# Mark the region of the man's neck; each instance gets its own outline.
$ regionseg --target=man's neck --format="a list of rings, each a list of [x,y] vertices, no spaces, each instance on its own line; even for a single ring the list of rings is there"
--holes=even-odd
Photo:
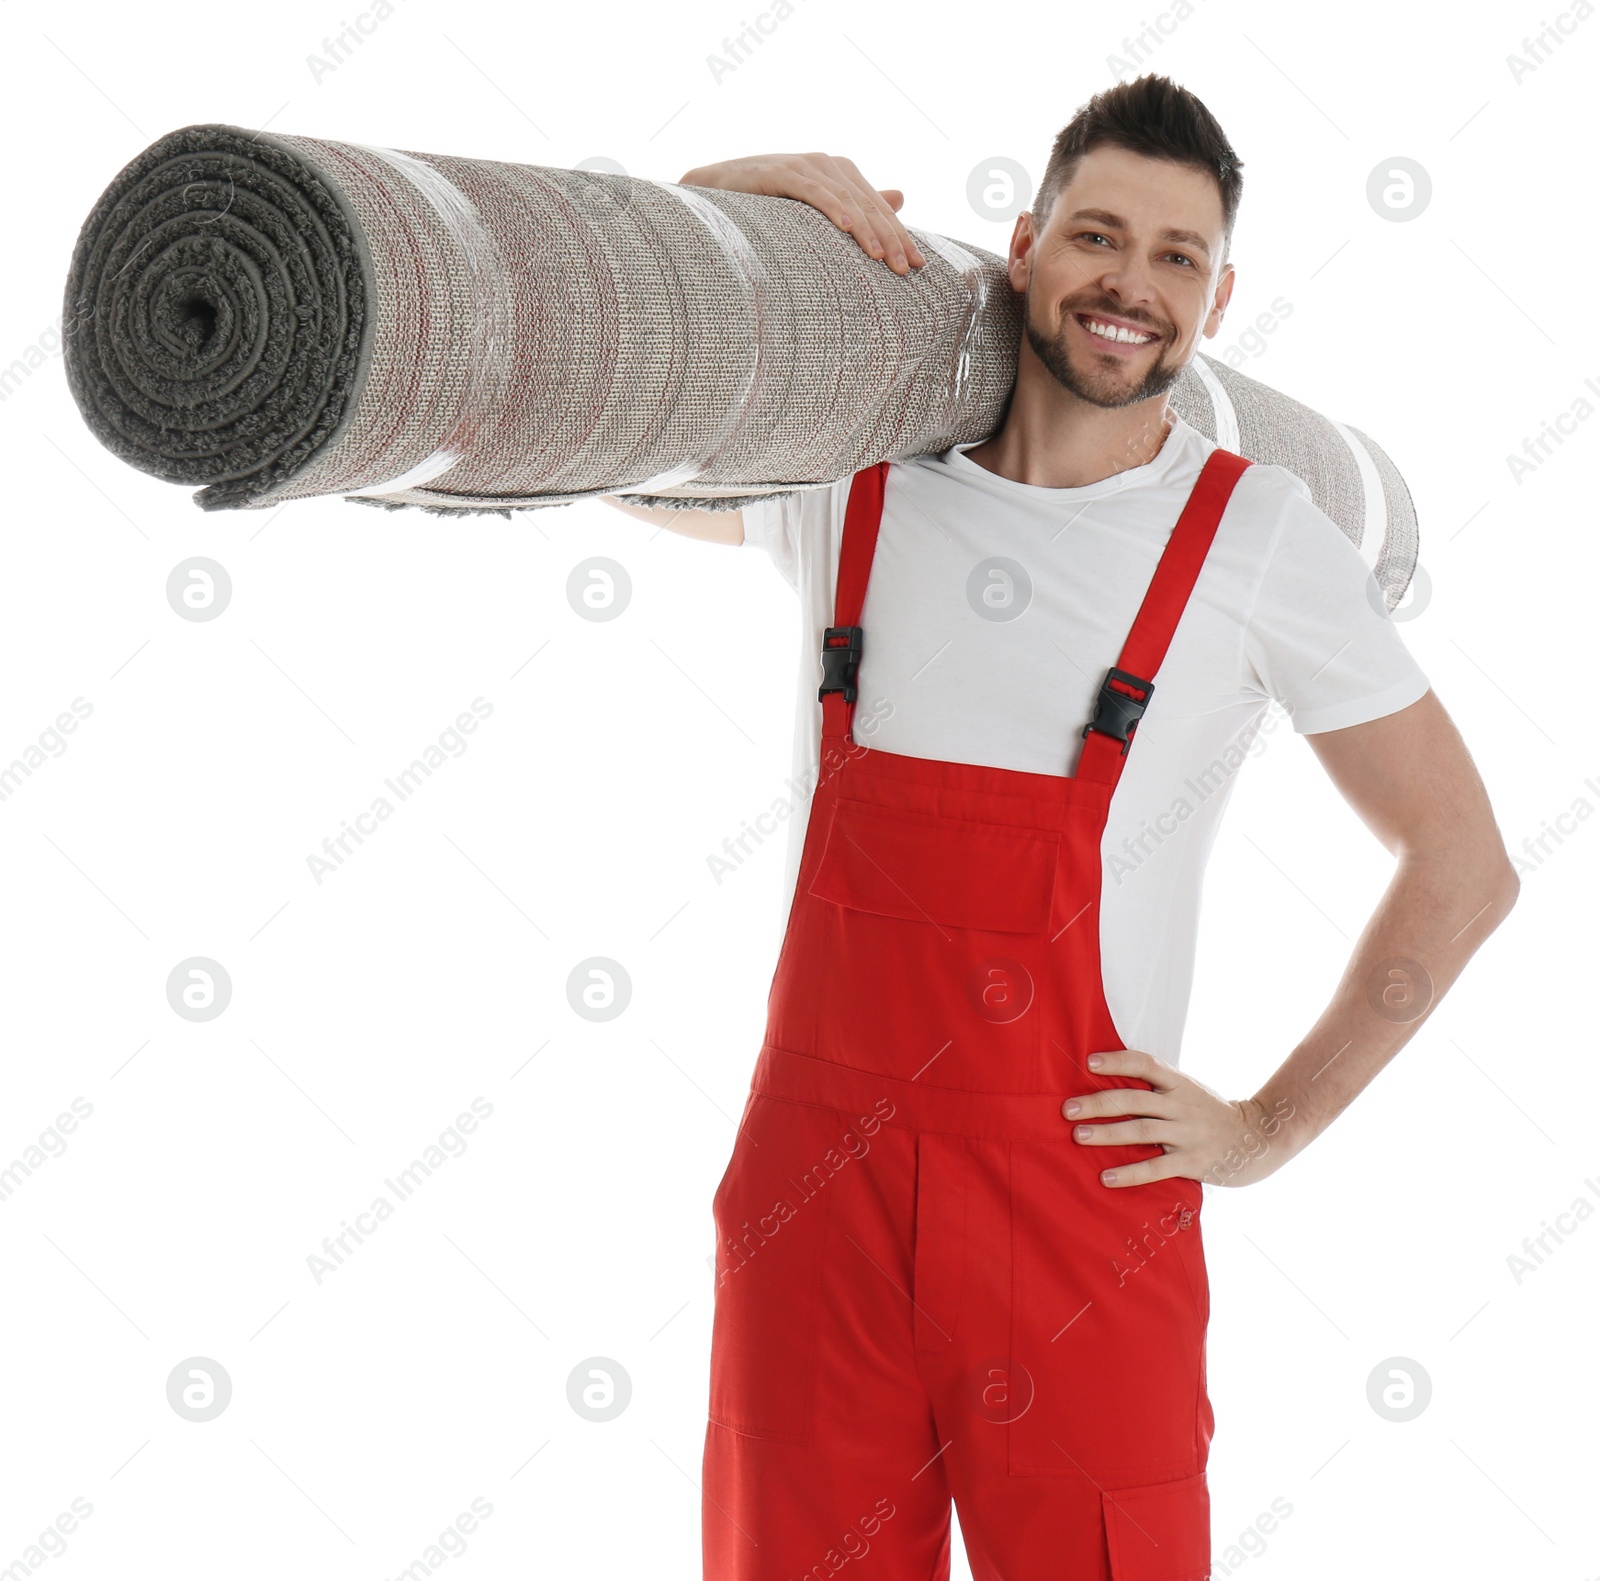
[[[978,464],[1003,477],[1041,488],[1081,487],[1148,463],[1158,455],[1176,420],[1164,394],[1127,407],[1105,408],[1086,402],[1047,377],[1047,388],[1030,379],[1026,389],[1019,370],[1019,384],[1002,428],[985,441],[962,452]]]

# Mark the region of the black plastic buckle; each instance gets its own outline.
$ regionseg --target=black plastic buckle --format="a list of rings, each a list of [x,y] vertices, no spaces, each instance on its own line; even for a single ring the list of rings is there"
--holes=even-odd
[[[861,654],[863,629],[859,626],[826,628],[821,655],[823,679],[818,695],[820,701],[828,692],[841,692],[847,704],[857,700],[856,678]]]
[[[1094,718],[1083,730],[1085,738],[1092,729],[1122,742],[1122,754],[1126,755],[1137,726],[1148,705],[1154,689],[1152,682],[1113,667],[1108,672],[1097,697]],[[1137,695],[1114,688],[1114,681],[1134,691]]]

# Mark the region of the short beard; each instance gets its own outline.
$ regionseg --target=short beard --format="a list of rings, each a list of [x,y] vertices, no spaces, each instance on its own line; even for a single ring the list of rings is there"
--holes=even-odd
[[[1035,325],[1032,310],[1032,282],[1025,296],[1024,325],[1028,341],[1039,360],[1062,387],[1085,402],[1104,409],[1117,409],[1141,402],[1163,394],[1171,388],[1183,371],[1182,365],[1171,365],[1160,355],[1139,385],[1124,393],[1110,394],[1101,381],[1106,376],[1097,374],[1086,377],[1072,366],[1065,348],[1065,325],[1056,340],[1048,339]]]

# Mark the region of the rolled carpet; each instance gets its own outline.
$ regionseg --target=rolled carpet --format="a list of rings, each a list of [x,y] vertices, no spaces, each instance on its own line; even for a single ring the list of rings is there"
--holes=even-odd
[[[181,128],[156,141],[116,175],[83,224],[70,267],[63,326],[68,384],[91,431],[122,460],[161,479],[195,486],[202,509],[257,509],[323,495],[445,513],[536,508],[612,492],[668,506],[732,507],[756,497],[829,483],[882,459],[898,460],[986,437],[1002,424],[1015,374],[1022,306],[995,254],[912,227],[929,263],[901,277],[873,260],[810,204],[611,174],[453,157],[209,124]],[[1220,444],[1295,472],[1362,551],[1393,607],[1409,580],[1417,552],[1415,512],[1399,472],[1372,441],[1202,354],[1173,386],[1173,407]]]

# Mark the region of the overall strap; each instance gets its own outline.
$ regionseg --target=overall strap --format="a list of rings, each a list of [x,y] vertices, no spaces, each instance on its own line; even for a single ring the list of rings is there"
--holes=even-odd
[[[1153,695],[1155,679],[1204,562],[1236,482],[1251,463],[1238,454],[1218,448],[1210,453],[1165,547],[1115,667],[1108,671],[1097,699],[1094,719],[1084,728],[1084,739],[1075,778],[1116,786],[1139,720]]]
[[[833,625],[825,629],[822,650],[823,682],[818,694],[823,706],[823,736],[849,739],[857,692],[856,682],[862,643],[861,615],[881,519],[889,463],[885,461],[856,472],[850,487],[838,564]]]

